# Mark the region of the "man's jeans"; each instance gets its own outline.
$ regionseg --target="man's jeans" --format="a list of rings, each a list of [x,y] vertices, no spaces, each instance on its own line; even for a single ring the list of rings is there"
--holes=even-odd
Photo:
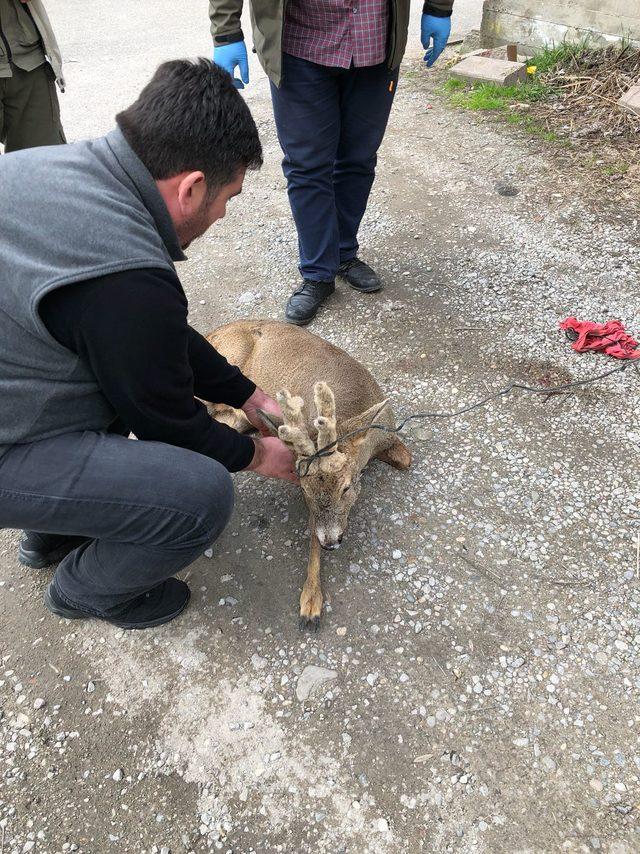
[[[85,432],[69,434],[30,444],[12,446],[0,459],[0,527],[88,537],[88,541],[63,559],[54,576],[55,589],[68,604],[101,615],[144,592],[191,564],[220,534],[231,517],[234,496],[232,481],[226,469],[214,460],[191,451],[158,442],[138,441],[107,433]]]
[[[272,102],[279,141],[284,153],[283,170],[288,183],[289,199],[298,234],[301,274],[305,278],[317,281],[332,281],[340,264],[355,257],[358,250],[357,234],[374,180],[378,149],[383,139],[396,88],[398,71],[390,72],[385,63],[369,67],[344,69],[324,66],[284,53],[283,58],[283,81],[280,88],[271,83]]]

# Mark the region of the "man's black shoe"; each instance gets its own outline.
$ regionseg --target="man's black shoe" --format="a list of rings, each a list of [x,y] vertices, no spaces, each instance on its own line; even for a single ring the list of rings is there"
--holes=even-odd
[[[19,546],[18,558],[20,563],[31,568],[39,569],[47,567],[59,562],[68,554],[82,543],[86,542],[86,538],[78,537],[71,537],[67,535],[47,534],[25,531]]]
[[[373,269],[364,262],[357,258],[354,258],[340,265],[338,271],[338,275],[346,281],[355,290],[366,293],[370,293],[382,290],[383,286],[381,279]]]
[[[56,590],[53,580],[45,590],[44,601],[48,610],[57,616],[68,619],[99,619],[124,629],[141,629],[160,625],[171,621],[184,610],[190,599],[190,591],[186,582],[173,578],[169,578],[146,593],[135,598],[116,609],[112,609],[109,613],[92,612],[70,605],[62,599]]]
[[[335,290],[335,285],[333,281],[327,282],[315,281],[304,279],[301,285],[290,297],[285,310],[285,319],[290,323],[298,325],[307,325],[315,316],[320,306]]]

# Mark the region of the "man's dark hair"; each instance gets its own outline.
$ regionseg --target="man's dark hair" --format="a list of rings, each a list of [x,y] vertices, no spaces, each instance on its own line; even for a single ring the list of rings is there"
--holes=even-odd
[[[220,187],[233,181],[241,167],[256,169],[262,165],[262,148],[255,123],[248,107],[235,87],[230,74],[207,59],[201,58],[196,61],[172,60],[160,65],[135,102],[116,116],[116,121],[127,141],[155,179],[160,180],[188,171],[203,171],[209,193],[216,192]]]

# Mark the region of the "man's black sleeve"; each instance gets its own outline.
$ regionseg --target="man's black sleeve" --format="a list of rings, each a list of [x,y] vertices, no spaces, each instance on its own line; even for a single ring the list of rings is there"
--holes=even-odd
[[[218,460],[230,471],[241,470],[251,463],[255,448],[251,439],[212,419],[204,406],[195,396],[240,407],[256,387],[187,324],[187,301],[177,276],[165,270],[145,269],[128,271],[65,286],[44,297],[39,306],[40,316],[51,335],[89,364],[103,393],[122,420],[139,439],[161,441],[195,451]]]
[[[194,391],[196,396],[212,403],[223,403],[239,409],[255,391],[256,385],[241,373],[238,367],[232,365],[200,334],[193,327],[189,327],[188,356],[194,377]]]

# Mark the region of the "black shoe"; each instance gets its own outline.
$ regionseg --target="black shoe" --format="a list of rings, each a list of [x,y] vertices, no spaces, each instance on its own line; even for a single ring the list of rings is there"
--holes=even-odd
[[[290,297],[285,310],[285,319],[290,323],[298,325],[305,325],[313,319],[322,303],[335,291],[335,285],[333,281],[327,282],[315,281],[304,279],[301,285]]]
[[[354,258],[340,265],[338,271],[338,275],[346,281],[355,290],[366,293],[370,293],[382,290],[383,286],[381,279],[373,269],[364,262],[357,258]]]
[[[44,601],[48,610],[57,616],[68,619],[100,619],[124,629],[141,629],[160,625],[171,621],[184,610],[190,599],[190,591],[186,582],[173,578],[169,578],[144,594],[140,595],[108,613],[101,613],[84,610],[67,604],[57,592],[53,580],[45,590]]]
[[[19,546],[18,559],[20,563],[31,568],[39,569],[47,567],[59,562],[68,554],[84,542],[86,542],[86,538],[78,537],[71,537],[67,535],[45,534],[29,531],[25,531]]]

